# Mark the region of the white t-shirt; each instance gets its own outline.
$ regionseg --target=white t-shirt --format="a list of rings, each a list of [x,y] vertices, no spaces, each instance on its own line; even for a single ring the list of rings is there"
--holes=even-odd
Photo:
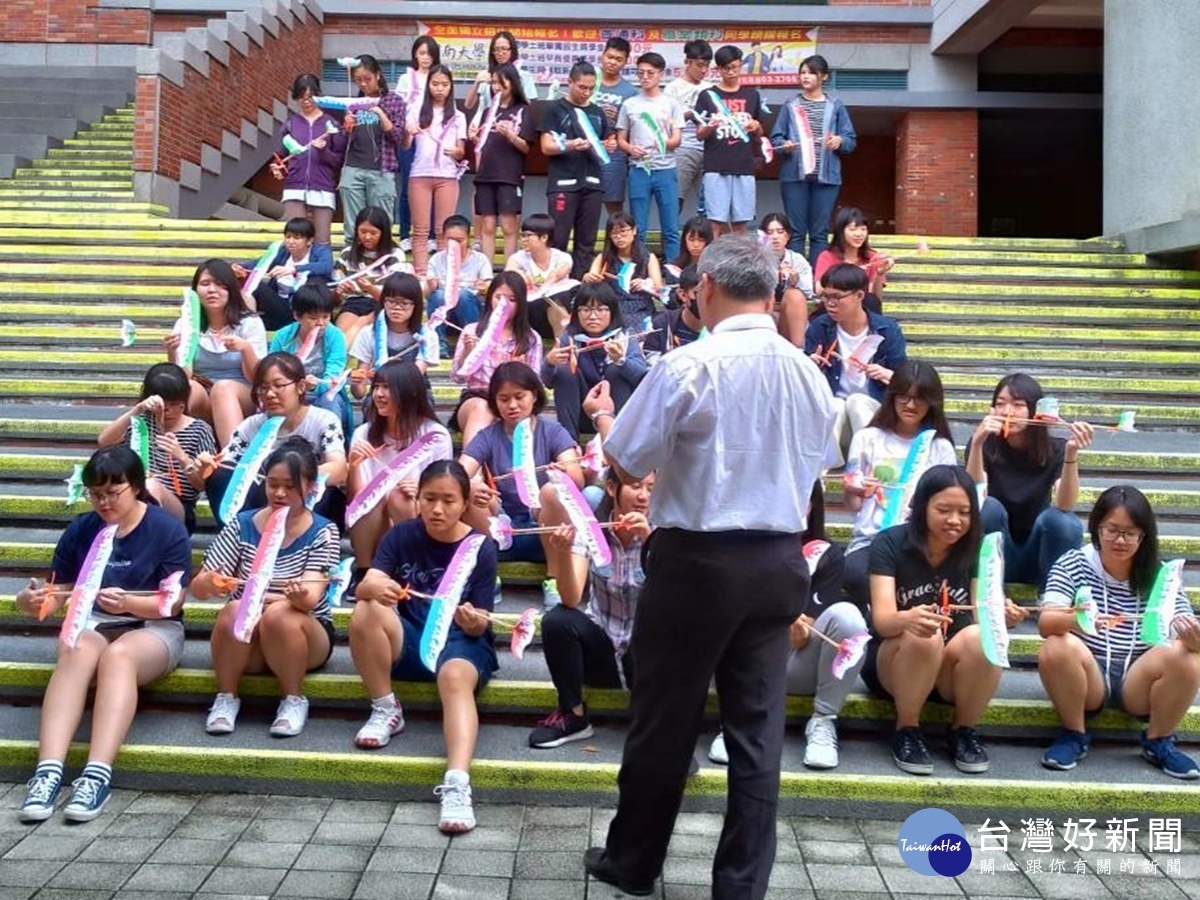
[[[573,265],[573,258],[564,251],[551,247],[549,265],[544,269],[539,268],[530,253],[524,250],[519,250],[509,258],[509,262],[513,269],[533,282],[535,288],[540,287],[546,283],[551,272],[566,267],[568,276]]]
[[[868,379],[864,370],[856,365],[844,363],[839,383],[839,396],[850,396],[854,394],[864,394],[868,392]],[[837,330],[837,340],[838,352],[844,361],[850,358],[870,333],[869,328],[864,329],[859,335],[850,335],[838,325]]]
[[[390,437],[384,436],[382,447],[376,455],[362,460],[358,465],[360,482],[365,484],[405,449],[407,445],[401,445]],[[431,461],[454,458],[453,444],[450,433],[444,426],[437,422],[426,420],[418,428],[414,440],[432,432],[438,435],[438,441]],[[370,424],[364,423],[356,428],[352,437],[351,446],[358,442],[366,442]]]
[[[701,92],[712,87],[711,83],[704,81],[698,84],[693,84],[682,76],[676,78],[666,85],[663,91],[665,95],[677,101],[682,111],[694,109],[696,101]],[[696,137],[696,122],[685,119],[680,149],[703,151],[703,142]]]

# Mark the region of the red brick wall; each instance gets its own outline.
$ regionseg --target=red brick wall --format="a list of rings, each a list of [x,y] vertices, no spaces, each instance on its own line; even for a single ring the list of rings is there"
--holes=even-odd
[[[281,26],[278,39],[264,30],[265,42],[263,48],[251,41],[249,58],[231,49],[228,68],[210,57],[208,77],[185,65],[183,87],[157,76],[139,76],[137,85],[134,166],[136,171],[155,172],[178,180],[182,159],[199,164],[201,143],[220,148],[222,130],[240,133],[242,119],[256,121],[259,108],[270,111],[275,99],[286,103],[294,77],[301,72],[319,71],[321,56],[321,24],[311,17],[306,20],[295,19],[292,30]],[[156,122],[158,139],[157,155],[154,146]]]
[[[100,9],[98,0],[5,0],[0,5],[0,40],[12,42],[85,43],[121,43],[144,44],[149,43],[150,29],[150,13],[146,10],[128,10]]]
[[[843,183],[836,208],[855,207],[863,210],[870,219],[872,233],[890,233],[896,230],[892,222],[895,216],[896,194],[896,139],[890,135],[860,136],[855,152],[842,158]]]
[[[156,13],[151,21],[154,34],[176,33],[184,31],[191,27],[200,27],[206,25],[209,17],[204,14],[178,14]]]
[[[897,126],[896,147],[896,230],[900,233],[925,233],[956,236],[976,236],[978,231],[978,115],[976,110],[911,110],[903,116]]]

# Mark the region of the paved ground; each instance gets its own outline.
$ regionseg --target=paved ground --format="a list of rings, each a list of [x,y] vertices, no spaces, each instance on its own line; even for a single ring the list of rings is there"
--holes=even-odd
[[[14,810],[23,796],[23,786],[0,783],[0,900],[164,900],[190,897],[224,900],[240,897],[323,898],[330,900],[466,900],[568,900],[624,897],[612,887],[584,881],[582,850],[601,840],[613,813],[610,809],[478,805],[479,828],[451,841],[434,828],[436,805],[254,795],[211,795],[117,792],[102,817],[86,825],[68,825],[59,816],[36,827],[17,823]],[[898,822],[797,817],[779,820],[779,848],[769,897],[777,900],[954,896],[1001,898],[1200,897],[1200,836],[1182,833],[1180,853],[1155,853],[1159,870],[1151,874],[1148,854],[1103,852],[1104,824],[1098,825],[1097,852],[1079,855],[1063,851],[1060,836],[1051,855],[1020,851],[1020,823],[1011,822],[1010,853],[980,853],[977,825],[966,825],[976,859],[968,872],[956,879],[925,877],[905,868],[896,848]],[[722,819],[715,814],[685,813],[680,816],[658,896],[680,900],[708,897],[709,869]],[[1102,874],[1108,858],[1112,875]]]

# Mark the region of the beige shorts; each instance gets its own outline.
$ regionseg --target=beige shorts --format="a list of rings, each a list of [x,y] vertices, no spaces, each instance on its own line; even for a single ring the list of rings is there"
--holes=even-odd
[[[184,626],[182,620],[135,620],[119,617],[100,616],[93,614],[88,620],[87,629],[95,631],[111,643],[121,636],[134,630],[144,630],[162,641],[168,651],[168,673],[178,667],[182,655],[185,637]]]

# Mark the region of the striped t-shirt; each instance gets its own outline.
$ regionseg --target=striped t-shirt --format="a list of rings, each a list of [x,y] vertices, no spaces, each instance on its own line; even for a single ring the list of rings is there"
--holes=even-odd
[[[823,131],[826,103],[826,99],[816,100],[809,100],[800,95],[798,99],[798,103],[808,121],[812,134],[815,152],[816,166],[816,172],[820,171],[822,156],[825,149],[823,142],[824,135]]]
[[[1041,606],[1071,608],[1077,588],[1088,585],[1099,616],[1119,615],[1138,616],[1144,612],[1144,602],[1137,592],[1131,590],[1128,582],[1115,579],[1103,571],[1097,550],[1090,545],[1080,549],[1073,549],[1062,555],[1051,568]],[[1126,671],[1133,661],[1151,648],[1138,637],[1141,620],[1128,618],[1113,627],[1102,629],[1094,636],[1076,632],[1103,668],[1110,669],[1115,665]],[[1176,598],[1174,615],[1191,615],[1192,611],[1185,593],[1181,591]]]
[[[272,579],[280,581],[302,577],[305,572],[326,572],[340,561],[340,541],[336,525],[318,514],[312,514],[313,522],[303,534],[281,547],[272,572]],[[235,520],[226,525],[207,549],[202,568],[242,579],[249,576],[261,535],[253,520],[258,510],[247,510],[239,513]],[[328,622],[332,619],[331,607],[324,596],[312,612],[317,619]],[[230,595],[235,600],[241,597],[241,587]]]
[[[158,445],[157,438],[166,433],[162,427],[157,416],[142,416],[148,425],[150,458],[149,474],[153,475],[186,505],[195,504],[199,493],[191,483],[184,471],[184,464],[171,458],[167,451]],[[202,420],[193,418],[185,427],[174,433],[183,451],[193,460],[202,452],[215,453],[216,449],[215,437],[211,426]],[[129,443],[132,431],[132,424],[125,431],[125,443]],[[176,478],[179,483],[176,491]],[[173,468],[175,477],[171,477]]]

